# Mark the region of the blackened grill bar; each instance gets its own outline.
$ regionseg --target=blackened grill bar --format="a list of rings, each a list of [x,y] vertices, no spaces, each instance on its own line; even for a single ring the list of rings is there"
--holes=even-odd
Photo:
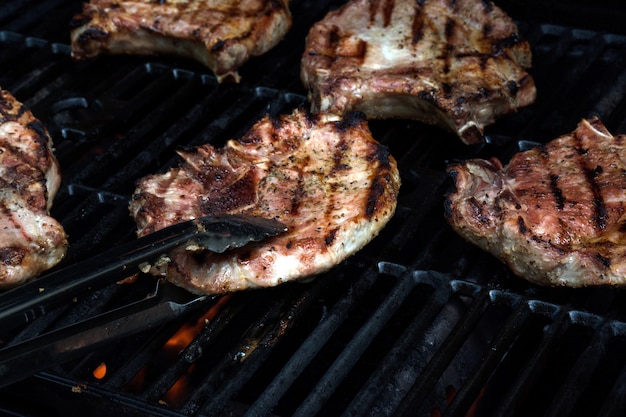
[[[373,136],[388,146],[398,161],[403,181],[396,215],[376,240],[342,265],[308,283],[293,283],[272,289],[234,294],[217,300],[207,312],[196,312],[152,331],[138,333],[77,359],[0,389],[0,413],[19,416],[90,415],[225,416],[491,416],[608,416],[626,413],[626,293],[621,289],[593,288],[577,290],[540,288],[514,277],[501,263],[456,236],[443,219],[443,194],[449,185],[444,170],[446,161],[476,156],[508,158],[516,151],[571,131],[580,118],[598,114],[612,133],[626,133],[626,34],[623,15],[610,1],[574,2],[503,0],[497,3],[513,16],[534,50],[532,74],[539,88],[537,102],[487,128],[488,144],[468,148],[440,129],[408,121],[371,121]],[[220,84],[200,65],[177,58],[107,57],[75,64],[69,57],[69,19],[81,6],[78,0],[15,1],[0,5],[0,85],[26,103],[51,131],[63,172],[63,184],[52,211],[69,233],[71,247],[62,267],[136,238],[127,205],[137,178],[178,164],[174,149],[209,142],[218,146],[243,132],[266,113],[287,113],[307,101],[298,77],[304,38],[310,25],[342,2],[292,2],[294,28],[280,45],[241,70],[242,84]],[[53,311],[2,339],[3,344],[12,344],[130,303],[145,295],[155,282],[144,275],[134,285],[110,285]],[[184,329],[194,329],[183,344],[177,339]]]

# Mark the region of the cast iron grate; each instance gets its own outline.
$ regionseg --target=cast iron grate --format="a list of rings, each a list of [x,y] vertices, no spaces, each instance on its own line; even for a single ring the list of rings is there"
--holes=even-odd
[[[271,290],[237,294],[211,301],[218,313],[201,326],[191,341],[173,351],[162,351],[173,335],[199,317],[188,317],[154,332],[145,332],[0,390],[0,410],[19,415],[106,415],[261,415],[372,415],[464,416],[469,415],[623,415],[626,372],[623,356],[626,314],[623,291],[612,289],[571,290],[538,288],[513,277],[502,264],[459,239],[444,222],[442,204],[447,185],[445,161],[472,156],[498,156],[504,160],[531,141],[542,142],[572,130],[580,118],[598,114],[613,133],[626,132],[626,36],[544,23],[538,18],[520,22],[520,28],[534,49],[534,74],[539,92],[537,103],[488,127],[489,144],[467,148],[446,132],[410,121],[372,121],[371,130],[399,161],[403,182],[397,214],[380,236],[353,258],[310,283],[285,285]],[[294,2],[295,28],[280,46],[242,71],[243,84],[218,85],[212,76],[192,62],[167,58],[113,57],[80,63],[70,61],[65,23],[81,2],[56,1],[0,5],[0,84],[30,106],[51,130],[65,179],[53,210],[70,234],[71,247],[65,265],[134,237],[134,226],[126,208],[135,183],[141,176],[177,165],[174,149],[209,142],[217,146],[243,132],[265,113],[286,113],[307,102],[298,79],[299,61],[307,28],[336,2]],[[153,283],[144,276],[135,286],[109,286],[39,319],[16,334],[12,343],[117,306],[148,292]],[[105,362],[107,374],[99,380],[92,372]],[[188,388],[173,396],[171,387],[184,382]],[[53,11],[57,19],[43,17]]]

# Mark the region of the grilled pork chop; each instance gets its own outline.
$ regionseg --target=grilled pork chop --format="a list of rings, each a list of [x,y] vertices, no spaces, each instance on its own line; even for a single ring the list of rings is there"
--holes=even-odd
[[[529,44],[521,39],[512,19],[488,0],[394,0],[353,0],[329,14],[309,30],[301,67],[301,78],[309,93],[312,111],[341,114],[353,110],[363,111],[370,118],[408,118],[442,126],[458,134],[462,141],[469,144],[482,142],[484,126],[494,123],[496,118],[534,102],[536,92],[533,78],[524,70],[531,66],[531,52]]]
[[[324,272],[360,249],[378,234],[394,213],[400,181],[396,163],[387,148],[374,140],[363,117],[351,115],[341,119],[334,116],[318,116],[298,110],[291,114],[273,118],[267,116],[253,126],[241,139],[228,141],[224,148],[217,149],[207,144],[190,151],[179,152],[185,163],[163,174],[147,176],[140,181],[130,205],[130,210],[138,226],[138,235],[143,236],[172,224],[206,215],[232,214],[241,213],[278,220],[289,227],[289,231],[279,236],[222,254],[207,252],[191,253],[183,248],[170,254],[171,262],[153,267],[152,273],[166,275],[168,280],[195,293],[216,294],[252,288],[274,286],[284,282]]]
[[[61,180],[58,163],[52,151],[52,140],[43,124],[22,104],[8,92],[0,88],[0,288],[14,286],[34,277],[58,263],[65,254],[67,246],[66,235],[61,225],[48,214]]]
[[[456,190],[447,196],[446,215],[453,228],[464,238],[500,258],[518,275],[532,282],[543,285],[578,287],[596,285],[624,285],[626,281],[626,135],[612,136],[597,117],[581,121],[574,132],[560,137],[547,144],[514,155],[509,164],[503,167],[497,159],[485,160],[477,159],[450,166],[449,171],[456,183]]]
[[[76,15],[72,22],[73,29],[71,34],[72,56],[76,59],[92,58],[103,53],[118,54],[171,54],[192,58],[209,67],[220,81],[230,77],[239,82],[237,70],[251,57],[261,55],[275,46],[290,29],[292,22],[287,0],[255,0],[241,1],[219,0],[138,0],[132,1],[92,0],[83,5],[82,12]]]

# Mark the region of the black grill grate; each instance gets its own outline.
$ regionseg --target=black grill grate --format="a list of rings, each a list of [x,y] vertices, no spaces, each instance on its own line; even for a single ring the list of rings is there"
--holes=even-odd
[[[533,71],[539,92],[537,103],[488,127],[489,144],[469,147],[439,129],[408,121],[371,121],[373,135],[388,147],[399,162],[403,183],[396,216],[375,240],[357,255],[309,283],[288,284],[270,290],[241,293],[212,301],[221,305],[215,317],[202,324],[192,343],[168,352],[162,347],[183,326],[195,322],[195,315],[128,339],[0,390],[0,412],[26,416],[53,415],[188,416],[315,416],[483,416],[490,415],[603,416],[624,414],[626,324],[625,291],[608,288],[575,290],[539,288],[514,277],[497,260],[464,242],[444,223],[442,202],[448,183],[444,170],[446,161],[473,156],[508,158],[531,141],[542,142],[572,130],[580,119],[597,113],[613,133],[626,133],[626,38],[612,22],[620,15],[595,6],[589,16],[608,16],[605,30],[595,21],[574,10],[559,14],[568,4],[503,2],[534,49]],[[209,142],[217,146],[240,134],[266,113],[286,113],[307,102],[298,77],[304,38],[311,24],[340,2],[293,2],[294,28],[279,46],[242,69],[243,83],[218,85],[210,74],[193,62],[172,58],[110,57],[75,64],[69,57],[67,26],[80,1],[51,0],[0,4],[0,86],[11,91],[47,124],[53,136],[65,179],[52,212],[69,231],[71,248],[64,265],[79,260],[103,249],[134,238],[134,226],[126,208],[137,178],[178,164],[174,149]],[[153,284],[147,276],[135,284],[107,287],[41,318],[12,337],[15,342],[129,302],[147,292]],[[182,380],[189,386],[181,397],[170,397],[168,390]],[[91,372],[105,362],[107,375],[97,380]]]

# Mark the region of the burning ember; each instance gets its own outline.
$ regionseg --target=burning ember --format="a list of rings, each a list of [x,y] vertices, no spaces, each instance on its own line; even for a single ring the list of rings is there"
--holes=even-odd
[[[170,361],[175,359],[193,340],[208,323],[215,318],[217,314],[232,296],[230,294],[224,296],[194,323],[184,325],[167,341],[162,350],[162,354],[157,354],[157,358],[163,357],[172,358]],[[190,377],[195,367],[192,363],[186,373],[181,376],[167,392],[162,400],[168,404],[179,405],[186,396],[189,391],[187,387]]]
[[[107,370],[105,361],[104,363],[103,361],[92,373],[95,378],[99,380],[104,378],[106,375]]]
[[[475,417],[476,415],[479,403],[483,396],[486,390],[486,386],[480,390],[478,395],[466,412],[465,417]],[[453,401],[457,394],[457,390],[452,386],[450,385],[446,387],[446,402],[449,406]],[[430,417],[443,417],[443,412],[438,408],[433,408],[430,413]]]
[[[135,376],[126,387],[128,391],[137,392],[145,389],[151,379],[150,375],[159,375],[162,370],[177,360],[182,351],[187,347],[202,330],[222,309],[231,297],[230,295],[224,295],[213,306],[192,323],[187,323],[180,327],[168,340],[154,357],[152,361],[142,368]],[[180,376],[163,397],[161,401],[168,404],[175,406],[179,405],[184,399],[189,391],[188,386],[189,380],[195,367],[192,363],[184,374]],[[99,380],[103,379],[106,375],[107,371],[107,364],[103,362],[92,371],[93,377]]]

